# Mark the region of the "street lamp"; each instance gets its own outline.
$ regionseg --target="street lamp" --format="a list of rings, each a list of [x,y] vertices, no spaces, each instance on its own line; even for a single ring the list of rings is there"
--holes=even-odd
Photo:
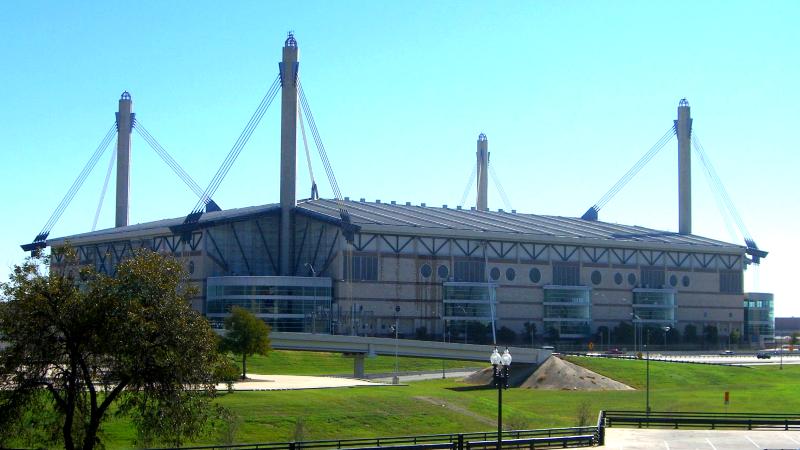
[[[495,347],[490,357],[490,361],[493,367],[493,381],[498,390],[498,416],[497,449],[500,450],[502,447],[502,390],[508,389],[508,385],[510,366],[512,358],[507,347],[502,355],[499,354],[497,347]]]
[[[648,327],[646,330],[646,340],[644,346],[646,354],[646,413],[649,417],[650,409],[650,382],[649,359],[649,349],[648,347],[650,334],[650,330]]]
[[[664,332],[664,352],[666,352],[667,346],[667,334],[671,329],[671,327],[667,326],[665,326],[661,328]]]
[[[399,384],[399,374],[398,351],[398,338],[399,318],[400,306],[396,304],[395,311],[395,323],[394,327],[395,337],[395,373],[393,379],[393,384]]]

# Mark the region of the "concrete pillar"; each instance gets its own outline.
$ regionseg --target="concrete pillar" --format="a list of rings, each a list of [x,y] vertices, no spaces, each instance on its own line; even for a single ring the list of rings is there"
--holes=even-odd
[[[363,353],[353,354],[354,366],[354,378],[363,379],[365,378],[365,373],[364,362],[365,356]]]
[[[116,197],[115,227],[123,227],[128,225],[129,221],[129,204],[130,170],[131,132],[132,102],[130,94],[127,91],[123,92],[119,101],[119,108],[116,117],[118,134],[117,147]]]
[[[280,72],[282,87],[281,122],[280,194],[281,216],[280,226],[279,247],[280,274],[285,276],[292,275],[292,265],[294,249],[294,209],[296,205],[296,137],[298,96],[297,92],[299,48],[292,34],[290,33],[283,48],[283,58],[280,64]]]
[[[692,234],[691,205],[691,134],[692,120],[690,114],[690,109],[688,101],[685,98],[680,100],[678,108],[678,118],[675,122],[678,144],[679,208],[679,234]]]
[[[477,197],[476,206],[478,211],[488,211],[488,206],[487,198],[488,192],[488,164],[489,160],[488,145],[488,141],[486,135],[482,133],[478,136],[477,147]]]

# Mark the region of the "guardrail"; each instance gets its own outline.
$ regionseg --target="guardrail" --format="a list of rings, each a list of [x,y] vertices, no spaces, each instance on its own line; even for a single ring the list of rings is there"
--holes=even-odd
[[[770,414],[748,413],[720,413],[698,412],[663,412],[623,411],[604,411],[605,418],[604,423],[607,427],[619,426],[654,427],[659,428],[668,427],[677,429],[682,427],[686,428],[735,429],[765,429],[800,430],[800,414]]]
[[[285,442],[185,447],[184,450],[248,450],[253,449],[276,450],[325,449],[360,450],[433,450],[442,449],[465,450],[495,447],[497,434],[494,430],[487,432],[480,432],[368,438]],[[503,431],[503,447],[510,448],[559,448],[592,446],[598,442],[598,428],[592,426],[508,431]]]

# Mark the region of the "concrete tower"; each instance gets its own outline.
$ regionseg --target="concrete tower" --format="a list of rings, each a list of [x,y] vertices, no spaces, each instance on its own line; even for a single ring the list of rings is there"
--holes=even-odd
[[[123,92],[119,101],[119,106],[116,118],[118,135],[117,146],[116,198],[116,204],[115,227],[123,227],[128,225],[129,221],[129,198],[130,176],[130,162],[132,119],[132,101],[129,92]]]
[[[487,211],[488,209],[487,201],[488,185],[488,165],[489,161],[488,142],[486,135],[482,133],[478,136],[477,147],[477,197],[476,206],[478,211]]]
[[[281,151],[280,174],[280,194],[281,216],[279,241],[280,245],[280,275],[292,275],[291,261],[293,260],[294,238],[293,228],[294,216],[294,209],[296,205],[296,139],[298,91],[297,87],[299,63],[298,64],[299,49],[292,33],[289,33],[283,48],[283,59],[279,65],[282,88],[281,119]]]
[[[678,118],[675,122],[678,144],[679,208],[679,234],[692,234],[691,203],[691,136],[692,120],[690,114],[690,107],[688,102],[685,98],[680,100],[678,108]]]

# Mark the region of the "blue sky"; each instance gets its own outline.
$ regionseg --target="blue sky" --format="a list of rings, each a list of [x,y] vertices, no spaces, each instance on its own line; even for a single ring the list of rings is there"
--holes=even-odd
[[[459,203],[472,168],[477,134],[487,133],[492,162],[513,207],[521,212],[579,217],[671,126],[679,99],[686,96],[692,107],[694,129],[758,245],[771,253],[759,269],[746,271],[747,289],[775,292],[777,315],[800,315],[792,278],[792,254],[800,254],[796,229],[799,155],[795,130],[798,119],[800,64],[797,59],[799,3],[792,1],[748,2],[521,1],[496,3],[473,1],[165,2],[0,2],[0,153],[0,185],[5,213],[0,232],[0,272],[24,259],[18,245],[29,241],[38,233],[111,124],[121,91],[131,91],[138,119],[202,186],[206,186],[273,80],[287,30],[294,30],[299,45],[302,82],[344,196],[453,206]],[[669,230],[677,230],[677,145],[674,139],[600,214],[602,220]],[[224,209],[278,201],[278,116],[276,103],[268,112],[214,198]],[[186,215],[197,200],[140,138],[133,135],[131,223]],[[101,160],[51,234],[61,236],[90,230],[111,150]],[[739,243],[726,229],[698,161],[694,157],[694,233]],[[108,194],[97,228],[113,226],[113,195]],[[298,162],[299,194],[309,195],[307,168],[302,154]],[[323,197],[333,195],[316,156],[315,172]],[[490,183],[489,207],[506,207]]]

